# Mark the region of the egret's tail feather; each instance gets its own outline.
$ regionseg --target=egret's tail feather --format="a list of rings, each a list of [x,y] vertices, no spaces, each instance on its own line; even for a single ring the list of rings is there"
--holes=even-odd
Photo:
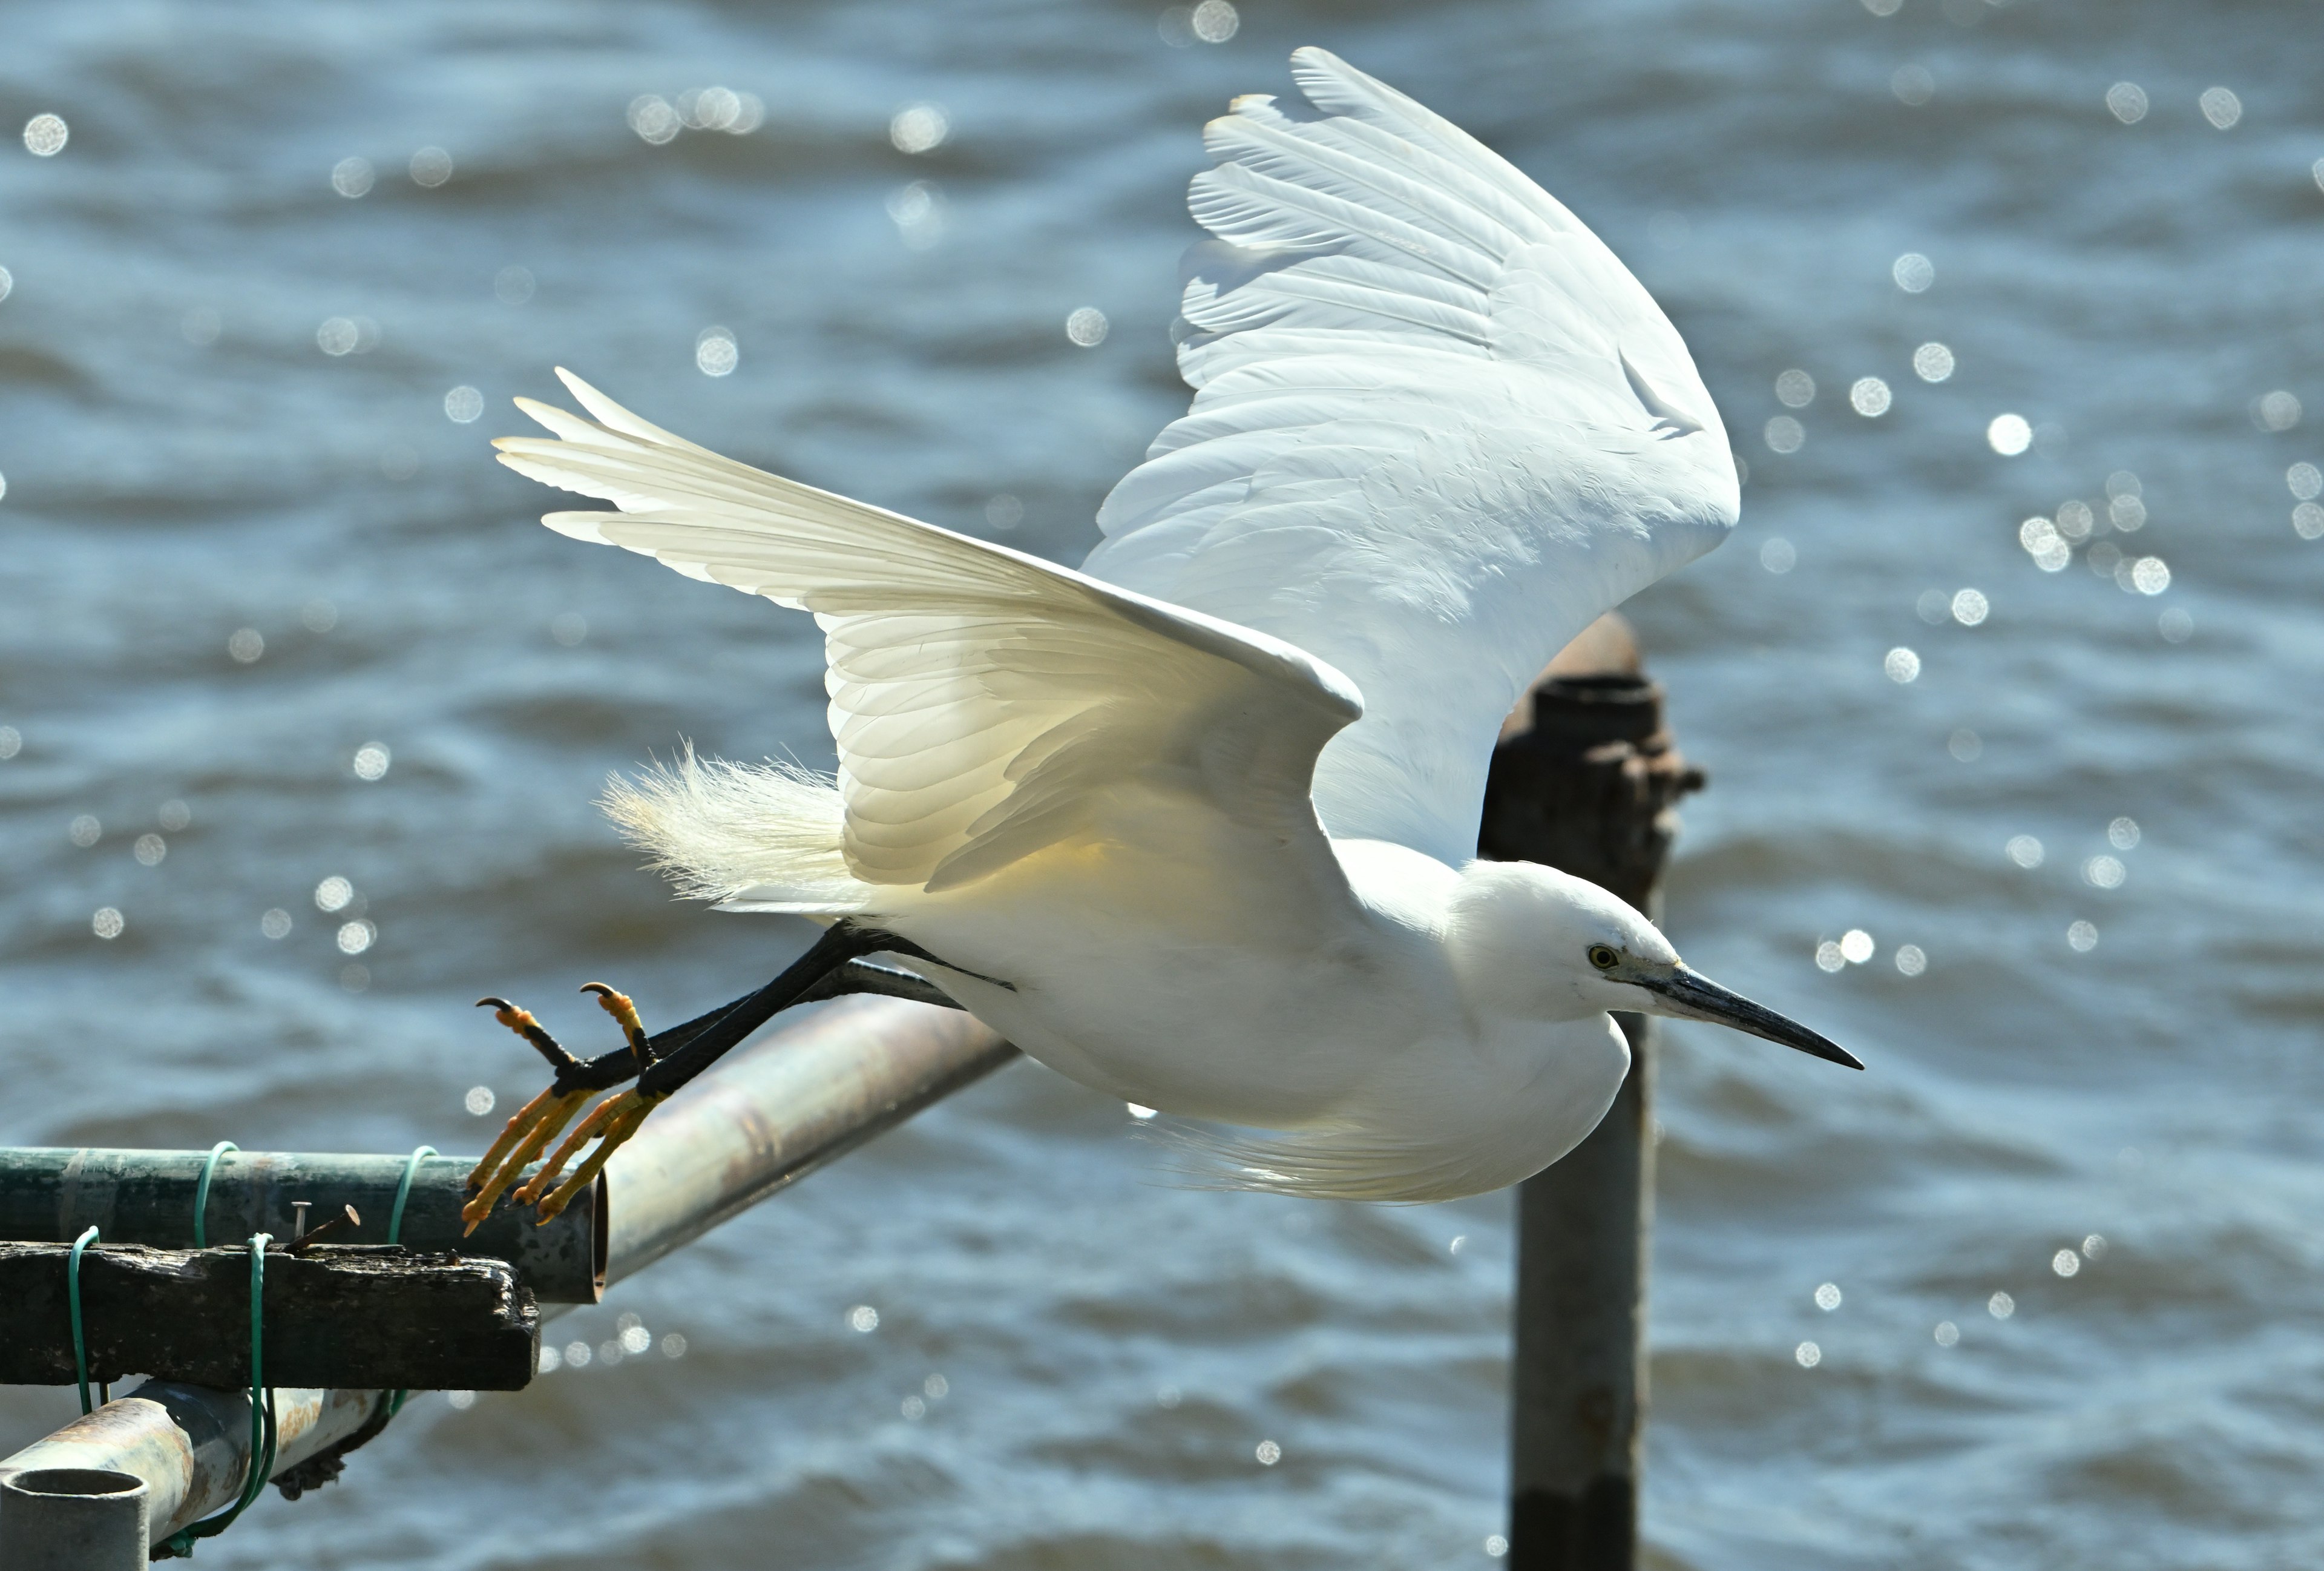
[[[1165,1169],[1187,1187],[1219,1190],[1250,1190],[1314,1198],[1392,1203],[1426,1203],[1477,1193],[1481,1187],[1464,1163],[1432,1160],[1426,1151],[1349,1126],[1287,1132],[1229,1131],[1174,1122],[1148,1126],[1140,1134],[1169,1149],[1175,1160]]]
[[[733,909],[839,916],[860,912],[872,891],[849,873],[843,849],[844,805],[833,779],[803,768],[772,761],[756,765],[697,758],[690,745],[673,765],[657,763],[634,779],[611,778],[600,804],[632,843],[651,854],[654,866],[670,877],[681,897],[720,901]]]

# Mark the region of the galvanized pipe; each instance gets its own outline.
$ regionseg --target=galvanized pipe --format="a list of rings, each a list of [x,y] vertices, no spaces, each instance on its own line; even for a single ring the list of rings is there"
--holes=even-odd
[[[148,1523],[149,1485],[135,1475],[108,1470],[62,1468],[31,1471],[0,1480],[0,1571],[143,1571],[149,1542]]]
[[[889,998],[846,998],[740,1049],[658,1111],[609,1165],[593,1210],[594,1285],[628,1276],[1013,1058],[1016,1049],[966,1014]],[[0,1462],[0,1481],[53,1468],[126,1474],[145,1482],[152,1542],[225,1508],[240,1490],[248,1464],[248,1394],[152,1382]],[[280,1438],[275,1477],[353,1435],[377,1411],[377,1391],[277,1390]],[[287,1222],[290,1198],[337,1199],[336,1193],[291,1194],[272,1158],[253,1157],[251,1172],[272,1175],[248,1212],[226,1210],[214,1187],[209,1217],[217,1238],[278,1202]],[[94,1206],[88,1175],[113,1170],[84,1160],[76,1170],[80,1188],[64,1195],[60,1162],[54,1206],[28,1207],[10,1225],[56,1228],[56,1215],[76,1217]],[[120,1203],[127,1186],[114,1185],[112,1217],[126,1230],[139,1212]],[[328,1159],[333,1162],[388,1162],[400,1178],[403,1158]],[[438,1159],[464,1178],[474,1158]],[[496,1218],[531,1224],[505,1206]],[[469,1248],[484,1253],[483,1229]]]
[[[131,1475],[145,1484],[148,1543],[159,1543],[180,1528],[223,1509],[237,1496],[248,1472],[250,1417],[249,1394],[154,1381],[80,1419],[0,1462],[0,1481],[17,1481],[31,1474],[59,1470],[95,1471]],[[273,1391],[278,1426],[277,1476],[355,1432],[374,1415],[380,1392],[280,1388]]]
[[[88,1224],[99,1226],[103,1242],[185,1248],[194,1243],[194,1206],[208,1152],[92,1148],[0,1150],[0,1240],[69,1244]],[[399,1242],[420,1251],[457,1250],[509,1261],[539,1301],[591,1303],[601,1296],[604,1280],[604,1186],[595,1186],[547,1226],[503,1206],[469,1238],[460,1216],[474,1158],[430,1156],[414,1166]],[[296,1202],[312,1202],[326,1217],[352,1204],[363,1220],[331,1235],[340,1243],[384,1243],[408,1160],[405,1156],[228,1151],[218,1157],[203,1209],[208,1243],[238,1243],[257,1231],[293,1238]]]
[[[807,1020],[734,1054],[659,1108],[607,1167],[607,1280],[625,1278],[1015,1057],[1017,1049],[967,1013],[884,998],[857,997],[834,1003]]]

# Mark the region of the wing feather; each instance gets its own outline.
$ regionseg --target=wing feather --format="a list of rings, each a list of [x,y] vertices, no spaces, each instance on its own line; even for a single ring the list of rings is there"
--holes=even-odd
[[[1716,544],[1735,522],[1739,497],[1726,436],[1683,342],[1648,294],[1587,227],[1523,173],[1441,116],[1318,49],[1293,55],[1293,77],[1316,115],[1298,116],[1263,95],[1240,98],[1204,133],[1215,166],[1191,182],[1189,209],[1214,237],[1192,250],[1177,330],[1180,368],[1196,397],[1100,510],[1105,540],[1084,564],[1091,575],[1272,633],[1348,671],[1366,694],[1366,716],[1327,744],[1315,772],[1315,806],[1333,834],[1390,838],[1456,864],[1472,855],[1489,752],[1508,709],[1548,658],[1604,609]]]
[[[558,373],[592,419],[519,400],[553,439],[503,439],[501,461],[541,482],[613,503],[616,513],[551,513],[545,521],[563,533],[650,555],[678,570],[813,612],[825,633],[830,725],[839,750],[844,864],[863,883],[939,890],[996,872],[1084,826],[1111,787],[1130,782],[1250,827],[1314,870],[1333,864],[1308,794],[1315,754],[1362,707],[1346,679],[1290,645],[1054,565],[751,468],[660,430],[567,374]]]

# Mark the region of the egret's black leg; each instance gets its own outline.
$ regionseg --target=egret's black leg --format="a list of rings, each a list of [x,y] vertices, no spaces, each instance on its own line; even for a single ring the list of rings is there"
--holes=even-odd
[[[658,1060],[640,1078],[639,1094],[657,1097],[669,1095],[707,1067],[780,1011],[813,998],[835,997],[844,991],[896,991],[905,996],[922,996],[918,993],[902,993],[904,974],[868,966],[851,975],[847,969],[873,953],[900,953],[945,965],[919,946],[891,932],[843,921],[831,926],[801,957],[765,986],[726,1007],[652,1040]],[[1007,988],[1010,984],[981,977]]]
[[[944,967],[945,963],[911,941],[889,931],[842,921],[830,926],[809,949],[768,984],[731,1003],[658,1034],[647,1036],[628,998],[600,983],[585,987],[622,1023],[627,1047],[585,1061],[568,1053],[526,1012],[494,998],[498,1019],[531,1042],[556,1068],[551,1086],[515,1118],[471,1179],[477,1192],[464,1214],[472,1227],[488,1213],[503,1187],[562,1130],[590,1093],[638,1078],[636,1089],[602,1101],[512,1197],[518,1204],[538,1203],[544,1222],[558,1214],[641,1123],[653,1107],[787,1007],[855,993],[871,993],[958,1008],[943,992],[913,973],[866,964],[864,956],[881,953],[904,953]],[[594,1139],[600,1145],[570,1178],[548,1193],[568,1160]],[[1008,989],[1012,984],[964,972]]]

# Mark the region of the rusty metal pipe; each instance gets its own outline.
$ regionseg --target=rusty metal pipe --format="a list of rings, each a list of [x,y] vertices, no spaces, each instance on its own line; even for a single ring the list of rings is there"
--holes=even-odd
[[[603,1228],[596,1252],[608,1280],[628,1276],[1012,1058],[1016,1050],[967,1014],[890,998],[862,997],[839,1001],[733,1054],[658,1111],[609,1164],[595,1226]],[[240,1489],[248,1464],[248,1393],[152,1382],[0,1462],[0,1481],[54,1468],[126,1474],[145,1482],[152,1541],[224,1508]],[[276,1477],[357,1432],[377,1411],[378,1391],[277,1390],[280,1431]],[[437,1159],[464,1173],[474,1158]],[[544,1303],[544,1317],[564,1307]]]

